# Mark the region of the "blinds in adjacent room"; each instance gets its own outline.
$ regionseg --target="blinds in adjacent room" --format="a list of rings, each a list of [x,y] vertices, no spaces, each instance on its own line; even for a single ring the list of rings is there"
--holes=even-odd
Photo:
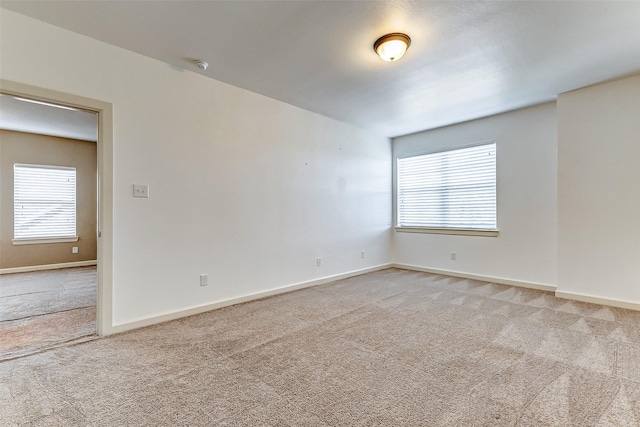
[[[491,230],[497,230],[496,207],[496,144],[494,142],[476,146],[397,159],[397,227]]]
[[[19,240],[76,237],[76,169],[69,167],[15,164],[14,169],[14,238]]]

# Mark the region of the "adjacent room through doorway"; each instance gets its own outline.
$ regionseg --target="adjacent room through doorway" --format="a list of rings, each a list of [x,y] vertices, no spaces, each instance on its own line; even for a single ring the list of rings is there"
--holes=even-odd
[[[63,343],[95,337],[96,331],[97,267],[97,154],[98,118],[95,112],[3,94],[0,99],[0,262],[0,360],[28,354]]]

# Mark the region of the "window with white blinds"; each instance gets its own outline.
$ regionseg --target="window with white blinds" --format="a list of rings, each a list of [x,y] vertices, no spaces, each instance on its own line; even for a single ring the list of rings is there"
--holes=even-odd
[[[19,240],[68,238],[76,236],[76,168],[21,164],[14,164],[14,239]]]
[[[497,230],[496,207],[496,144],[494,142],[476,146],[397,159],[397,227],[472,230]]]

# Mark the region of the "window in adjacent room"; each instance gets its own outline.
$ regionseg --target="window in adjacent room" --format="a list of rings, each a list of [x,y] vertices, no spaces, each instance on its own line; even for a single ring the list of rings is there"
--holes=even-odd
[[[461,234],[497,235],[496,192],[496,142],[490,142],[458,149],[398,158],[397,163],[397,227],[399,231],[412,231],[439,232]]]
[[[72,241],[77,240],[76,233],[76,168],[65,167],[23,164],[14,164],[14,244],[34,242],[40,242],[44,240],[61,241]]]

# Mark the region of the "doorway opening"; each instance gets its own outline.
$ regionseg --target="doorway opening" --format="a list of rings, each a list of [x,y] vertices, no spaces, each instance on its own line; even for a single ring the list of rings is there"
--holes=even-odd
[[[112,329],[112,250],[112,106],[108,103],[4,80],[0,80],[0,173],[3,182],[0,203],[0,221],[2,241],[0,248],[0,348],[0,359],[14,358],[56,346],[78,342],[109,334]]]

